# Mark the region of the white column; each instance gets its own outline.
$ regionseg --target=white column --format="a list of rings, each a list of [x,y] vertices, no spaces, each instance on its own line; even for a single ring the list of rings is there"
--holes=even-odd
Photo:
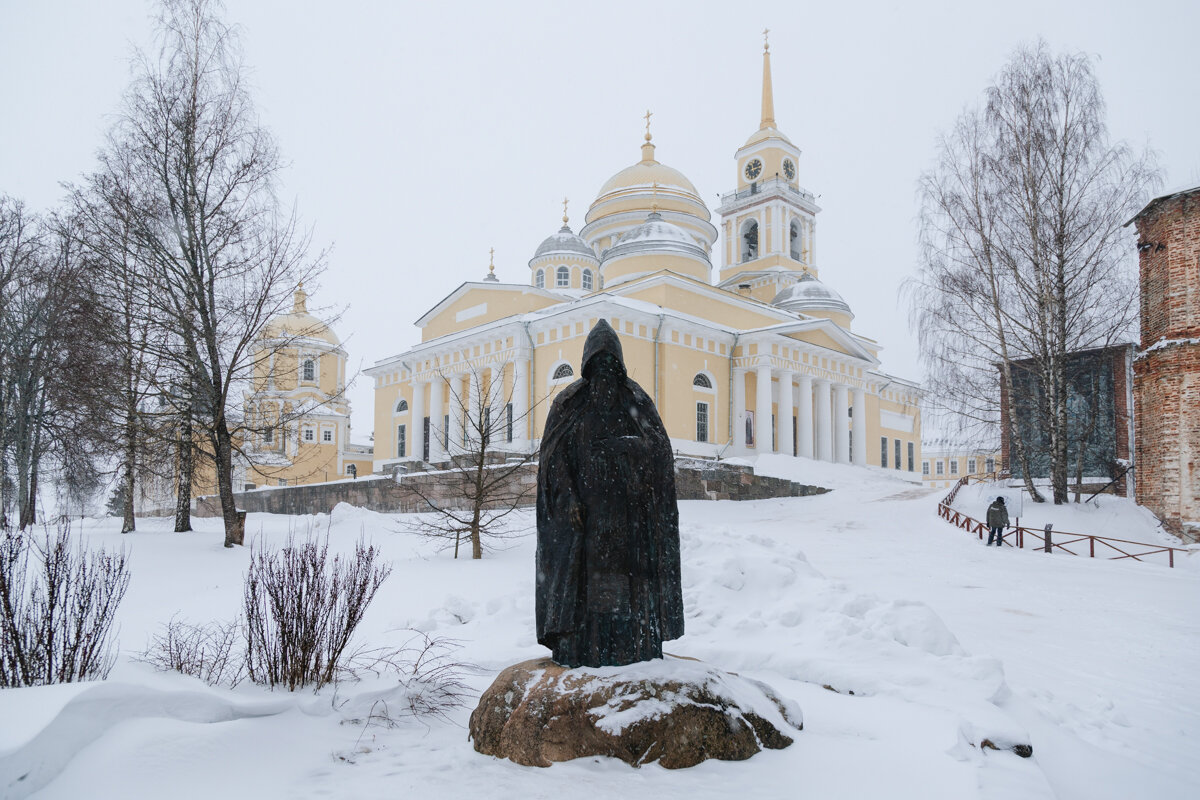
[[[756,407],[755,418],[755,454],[759,455],[772,452],[772,422],[771,418],[772,410],[772,392],[771,367],[767,365],[761,365],[756,368]]]
[[[818,460],[827,461],[833,461],[833,450],[830,384],[829,380],[819,379],[815,381],[815,426],[816,430],[815,455]]]
[[[865,390],[861,388],[854,388],[853,393],[853,449],[852,460],[855,465],[867,466],[867,415]]]
[[[418,461],[423,459],[424,445],[424,427],[423,422],[425,415],[425,388],[428,382],[418,382],[414,380],[412,384],[413,392],[413,401],[411,405],[412,413],[412,429],[410,439],[412,445],[411,456]]]
[[[431,419],[430,434],[430,462],[437,462],[445,459],[444,450],[442,443],[444,439],[444,410],[443,391],[445,384],[444,379],[440,376],[435,376],[430,385],[430,402],[429,415]]]
[[[779,420],[778,431],[778,451],[789,456],[794,456],[795,428],[793,410],[795,406],[793,386],[792,387],[793,372],[789,370],[783,370],[779,377],[779,397],[777,415]]]
[[[529,388],[528,384],[529,370],[529,360],[524,357],[519,357],[514,361],[513,380],[513,403],[514,447],[524,452],[528,450],[530,435]]]
[[[745,433],[746,427],[746,396],[745,389],[746,369],[736,367],[733,371],[733,416],[732,451],[737,454],[745,454],[747,450]]]
[[[466,401],[463,395],[462,376],[460,374],[451,376],[448,383],[447,402],[450,419],[447,450],[450,455],[461,453],[463,437],[463,418]]]
[[[799,403],[798,412],[798,455],[808,458],[814,458],[813,439],[813,380],[811,376],[803,375],[798,378],[798,397]]]
[[[494,365],[490,368],[489,388],[487,396],[488,406],[490,410],[491,429],[490,434],[493,447],[507,447],[506,437],[507,433],[504,424],[504,407],[506,403],[506,396],[503,385],[504,377],[504,364]]]
[[[469,376],[465,419],[466,437],[472,450],[481,444],[480,439],[483,433],[482,422],[481,373],[483,367],[476,366],[471,369]]]
[[[849,406],[848,387],[844,384],[839,383],[834,385],[834,413],[833,417],[836,448],[836,462],[850,464],[849,430],[848,410]]]

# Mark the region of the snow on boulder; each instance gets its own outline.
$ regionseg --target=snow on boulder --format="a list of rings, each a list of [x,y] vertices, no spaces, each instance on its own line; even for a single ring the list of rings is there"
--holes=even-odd
[[[782,699],[768,686],[690,659],[669,657],[620,667],[565,668],[546,658],[523,662],[505,669],[483,695],[470,720],[470,734],[477,751],[528,766],[542,766],[587,756],[611,756],[635,766],[656,761],[668,769],[691,767],[707,759],[745,760],[764,748],[783,749],[794,741],[787,733],[803,730],[801,711],[794,703]]]

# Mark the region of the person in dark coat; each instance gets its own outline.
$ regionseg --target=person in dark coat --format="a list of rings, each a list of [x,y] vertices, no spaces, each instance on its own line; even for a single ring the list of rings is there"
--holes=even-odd
[[[564,666],[615,666],[662,657],[662,642],[684,635],[677,505],[671,444],[651,398],[626,373],[620,341],[610,324],[600,319],[587,338],[582,359],[582,377],[558,394],[549,413],[541,444],[537,488],[536,621],[538,641],[552,650],[554,661]]]
[[[1004,497],[998,497],[988,508],[986,518],[989,529],[988,547],[995,540],[997,546],[1003,546],[1003,531],[1009,524],[1009,519]]]

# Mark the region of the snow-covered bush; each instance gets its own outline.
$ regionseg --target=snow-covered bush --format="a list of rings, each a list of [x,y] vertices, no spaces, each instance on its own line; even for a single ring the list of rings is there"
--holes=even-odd
[[[115,648],[109,637],[115,616],[130,580],[125,552],[89,551],[72,540],[69,527],[62,523],[53,534],[46,529],[41,543],[35,542],[32,533],[6,529],[0,531],[0,687],[28,686],[105,678],[115,661]]]
[[[243,592],[247,671],[253,683],[285,687],[290,691],[306,686],[321,687],[336,680],[339,670],[347,667],[349,641],[376,592],[391,571],[390,565],[377,564],[378,550],[360,540],[350,561],[338,555],[328,558],[328,537],[321,541],[311,538],[298,542],[293,538],[279,551],[270,551],[261,543],[253,550]]]
[[[206,684],[234,687],[245,677],[246,663],[242,623],[240,619],[228,622],[215,621],[205,624],[193,624],[173,618],[163,628],[163,632],[154,636],[147,648],[138,658],[162,671],[174,671],[202,679]]]

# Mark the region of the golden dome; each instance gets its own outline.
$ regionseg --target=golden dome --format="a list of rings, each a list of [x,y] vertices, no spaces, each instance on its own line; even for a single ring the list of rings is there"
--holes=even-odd
[[[689,179],[676,169],[656,161],[653,156],[654,144],[643,144],[643,160],[620,171],[611,177],[601,188],[597,197],[597,201],[604,199],[606,195],[620,190],[633,188],[642,189],[652,188],[656,183],[660,190],[676,190],[692,195],[696,200],[700,199],[696,189]]]
[[[270,320],[263,329],[262,338],[290,338],[322,340],[336,347],[340,346],[340,342],[328,325],[307,311],[306,302],[307,295],[301,286],[295,291],[293,310],[289,313],[280,315]]]

